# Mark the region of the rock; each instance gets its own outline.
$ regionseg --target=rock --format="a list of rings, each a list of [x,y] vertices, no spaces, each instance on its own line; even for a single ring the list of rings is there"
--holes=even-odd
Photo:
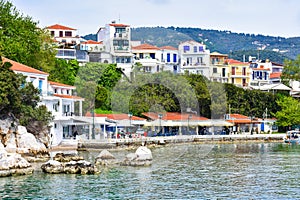
[[[0,149],[0,160],[8,158],[7,157],[7,151],[6,153],[5,149]]]
[[[64,172],[64,167],[62,163],[58,161],[52,160],[47,161],[49,162],[44,163],[41,167],[42,171],[44,172],[53,174],[62,173]]]
[[[84,160],[75,161],[65,162],[61,162],[53,160],[51,160],[41,166],[43,172],[48,173],[56,173],[75,174],[94,174],[99,173],[99,170],[93,165],[91,163]]]
[[[33,168],[32,168],[30,163],[20,155],[15,153],[9,156],[4,157],[1,159],[0,160],[0,177],[7,176],[23,175],[30,174],[33,172]]]
[[[6,149],[5,148],[1,141],[0,142],[0,150],[4,149],[2,150]]]
[[[118,164],[117,163],[115,156],[111,154],[108,150],[102,150],[98,156],[97,157],[95,161],[95,165],[101,165],[106,166],[114,164]]]
[[[37,141],[36,137],[32,134],[27,132],[26,128],[22,126],[18,126],[17,143],[17,147],[20,148],[27,148],[29,151],[37,154],[40,153],[44,154],[47,150],[46,146],[42,143],[38,141]]]
[[[56,153],[53,159],[60,162],[64,162],[77,161],[83,160],[85,159],[81,156],[76,155],[78,154],[70,154],[60,153]]]
[[[108,150],[102,150],[98,156],[96,157],[104,160],[111,159],[115,159],[115,156],[111,154]]]
[[[131,153],[127,155],[123,162],[122,161],[121,165],[130,166],[148,166],[152,164],[152,154],[151,150],[144,146],[142,146],[138,148],[135,153]]]
[[[27,130],[26,127],[22,126],[18,126],[17,128],[17,132],[16,130],[17,134],[21,135],[26,134],[27,134]]]
[[[135,153],[137,156],[138,157],[137,160],[152,160],[153,158],[152,159],[152,154],[151,150],[144,146],[142,146],[138,148]]]
[[[15,134],[12,133],[8,135],[10,136],[6,138],[8,139],[7,142],[6,146],[5,148],[8,153],[16,153],[16,151],[17,147]]]

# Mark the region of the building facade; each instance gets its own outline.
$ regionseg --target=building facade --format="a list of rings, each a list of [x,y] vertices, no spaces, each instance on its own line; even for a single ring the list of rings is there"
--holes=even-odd
[[[72,28],[65,26],[57,24],[56,24],[46,27],[46,28],[49,32],[53,40],[57,47],[57,52],[56,57],[59,58],[68,60],[75,59],[80,63],[84,63],[89,61],[88,55],[86,51],[81,50],[77,48],[84,39],[77,35],[77,29]]]
[[[103,42],[105,49],[106,54],[101,55],[101,57],[105,56],[107,58],[105,59],[101,58],[101,60],[105,63],[116,63],[118,68],[122,69],[123,73],[127,75],[130,75],[132,66],[133,64],[133,55],[131,52],[131,30],[129,25],[123,24],[119,24],[114,21],[109,24],[106,24],[106,26],[99,29],[97,33],[97,41],[99,42]]]
[[[200,74],[208,78],[209,78],[210,72],[209,73],[210,52],[206,47],[204,44],[199,43],[195,41],[188,41],[180,43],[178,48],[180,59],[180,72],[183,73],[187,72],[188,73],[196,74]]]
[[[226,54],[221,54],[217,52],[214,52],[210,54],[210,80],[214,82],[228,83],[229,81],[228,77],[229,73],[229,69],[228,65],[226,61],[228,59],[228,55]]]

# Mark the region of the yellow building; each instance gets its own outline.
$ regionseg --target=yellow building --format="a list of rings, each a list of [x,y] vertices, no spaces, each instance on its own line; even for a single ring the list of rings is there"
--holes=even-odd
[[[226,65],[227,63],[229,73],[228,74],[228,82],[240,87],[246,87],[249,85],[251,73],[250,71],[250,67],[249,63],[243,62],[238,61],[233,59],[227,59],[225,62]]]
[[[228,55],[226,54],[221,54],[217,52],[214,52],[210,54],[210,64],[211,68],[210,73],[210,80],[214,82],[228,83],[228,76],[229,70],[226,61],[228,59]]]

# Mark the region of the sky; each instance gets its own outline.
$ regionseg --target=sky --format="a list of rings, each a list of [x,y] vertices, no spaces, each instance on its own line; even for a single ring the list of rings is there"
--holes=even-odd
[[[241,33],[259,34],[272,36],[291,37],[300,37],[300,0],[198,0],[83,0],[10,0],[17,9],[26,16],[30,16],[34,21],[38,22],[40,27],[45,27],[55,24],[59,24],[77,29],[78,35],[83,36],[89,34],[96,34],[99,28],[104,26],[114,20],[118,23],[126,24],[132,27],[155,27],[159,26],[166,27],[170,26],[179,27],[192,27]]]

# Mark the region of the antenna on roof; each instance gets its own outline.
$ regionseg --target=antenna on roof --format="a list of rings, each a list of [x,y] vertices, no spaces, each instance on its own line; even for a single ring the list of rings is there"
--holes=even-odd
[[[118,19],[120,24],[120,12],[119,14],[119,18]]]

